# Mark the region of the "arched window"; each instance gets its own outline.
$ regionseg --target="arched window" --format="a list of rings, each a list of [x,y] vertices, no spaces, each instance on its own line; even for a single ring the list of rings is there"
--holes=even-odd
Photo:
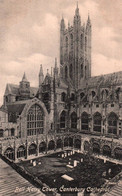
[[[108,145],[104,145],[103,148],[103,155],[107,156],[111,156],[111,149]]]
[[[98,143],[93,143],[93,153],[98,153],[99,155],[100,151],[100,147]]]
[[[71,95],[71,101],[75,101],[75,94],[73,92]]]
[[[75,128],[76,130],[77,126],[77,115],[74,111],[71,115],[71,128]]]
[[[24,146],[20,146],[17,151],[17,158],[25,157],[26,153],[25,147]]]
[[[74,142],[74,148],[81,149],[81,140],[79,139],[75,139]]]
[[[66,112],[64,111],[63,110],[60,116],[60,128],[65,128],[66,124]]]
[[[67,65],[66,67],[65,65],[65,77],[67,80],[68,74]]]
[[[73,69],[72,64],[70,64],[69,69],[69,74],[71,79],[74,79],[72,78],[73,76]]]
[[[42,108],[36,104],[34,104],[29,110],[27,116],[27,135],[29,136],[39,134],[43,134],[44,124],[44,114]]]
[[[11,136],[14,136],[15,134],[15,129],[13,127],[11,130]]]
[[[108,117],[108,133],[117,134],[117,122],[118,118],[116,114],[112,112]]]
[[[81,65],[81,78],[83,78],[83,62]]]
[[[71,33],[71,50],[73,47],[73,35]]]
[[[56,143],[56,148],[62,148],[63,144],[62,140],[60,139],[58,139]]]
[[[45,142],[41,142],[39,145],[39,153],[41,153],[45,151],[46,149],[46,143]]]
[[[61,94],[61,101],[64,102],[66,101],[66,93],[64,92],[62,93]]]
[[[69,144],[69,140],[67,136],[64,140],[64,147],[68,146]]]
[[[48,144],[48,150],[54,150],[55,146],[55,142],[52,140],[50,140]]]
[[[83,49],[83,34],[81,34],[81,49]]]
[[[4,131],[3,129],[0,129],[0,137],[3,137],[4,133],[3,135]]]
[[[84,130],[88,130],[88,125],[89,123],[88,114],[85,112],[84,111],[81,117],[81,129]]]
[[[97,112],[97,114],[96,112],[93,118],[93,130],[97,132],[101,132],[101,123],[102,119],[101,114]]]
[[[90,145],[88,141],[85,141],[84,144],[84,149],[85,151],[89,151]]]
[[[31,144],[28,149],[28,155],[35,155],[36,154],[37,146],[36,144]]]
[[[95,91],[92,91],[91,94],[92,94],[92,98],[94,98],[96,94]]]
[[[80,99],[84,99],[82,98],[86,95],[82,92],[80,95]]]
[[[10,147],[8,148],[7,148],[4,154],[5,156],[12,160],[14,160],[14,149]]]

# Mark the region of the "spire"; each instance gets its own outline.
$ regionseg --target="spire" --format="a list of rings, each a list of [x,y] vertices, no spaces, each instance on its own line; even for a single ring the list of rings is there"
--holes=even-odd
[[[62,14],[61,24],[60,25],[61,30],[64,30],[65,28],[65,24],[64,19]]]
[[[40,68],[39,76],[43,75],[43,70],[42,65],[41,63]]]
[[[24,82],[28,82],[25,72],[24,73],[22,80]]]
[[[89,15],[89,11],[88,14],[87,24],[91,24],[90,16]]]
[[[42,64],[40,66],[39,79],[39,86],[41,86],[42,82],[43,84],[44,76],[43,71]]]
[[[77,6],[75,11],[75,15],[77,15],[78,17],[79,13],[78,0],[77,2]]]

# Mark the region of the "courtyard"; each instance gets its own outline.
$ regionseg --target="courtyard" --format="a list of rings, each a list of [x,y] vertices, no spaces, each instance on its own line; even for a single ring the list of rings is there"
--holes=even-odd
[[[70,150],[67,150],[44,156],[36,159],[25,161],[18,163],[18,165],[23,167],[25,171],[26,171],[32,175],[36,178],[37,178],[42,181],[41,182],[45,184],[51,188],[56,188],[60,193],[61,187],[63,187],[70,188],[68,187],[76,188],[74,187],[80,188],[95,187],[100,188],[105,182],[109,180],[115,176],[120,172],[122,168],[120,165],[99,159],[100,158],[95,158],[90,156],[86,154],[86,155],[76,152],[74,152]]]

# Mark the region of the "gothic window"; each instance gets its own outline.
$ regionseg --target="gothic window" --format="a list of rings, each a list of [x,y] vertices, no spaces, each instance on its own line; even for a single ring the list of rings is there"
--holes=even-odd
[[[83,78],[83,62],[81,65],[81,78]]]
[[[92,98],[94,98],[96,94],[95,91],[90,92],[92,93]]]
[[[86,112],[84,112],[81,117],[81,129],[84,130],[88,130],[88,126],[89,122],[88,115]]]
[[[35,155],[37,150],[37,145],[33,143],[33,144],[30,145],[28,149],[28,154],[31,155]]]
[[[71,33],[71,49],[73,49],[73,35]]]
[[[117,121],[118,119],[116,114],[112,112],[108,117],[108,133],[117,134]]]
[[[73,69],[72,64],[70,64],[69,71],[70,78],[72,79],[73,75]]]
[[[101,124],[102,118],[100,113],[96,112],[93,118],[93,130],[97,132],[101,132]]]
[[[25,147],[24,146],[20,146],[17,151],[17,158],[24,157],[25,157],[26,153]]]
[[[15,134],[15,129],[13,127],[11,130],[11,136],[14,136]]]
[[[14,149],[10,147],[8,148],[7,148],[4,154],[5,156],[12,160],[14,160]]]
[[[61,101],[64,102],[66,101],[66,93],[64,91],[61,95]]]
[[[80,99],[82,100],[85,95],[83,92],[80,94]]]
[[[60,128],[65,128],[66,124],[66,112],[64,111],[63,110],[60,116]]]
[[[36,104],[34,104],[29,110],[27,116],[27,135],[29,136],[39,134],[43,134],[44,124],[44,114],[41,107]]]
[[[81,49],[83,49],[83,34],[81,34]]]
[[[74,111],[71,115],[71,128],[75,128],[76,130],[77,126],[77,115]]]
[[[85,36],[85,51],[87,51],[87,38]]]
[[[75,101],[75,94],[73,92],[71,95],[71,101]]]
[[[2,129],[0,129],[0,137],[3,137],[4,130]]]
[[[68,74],[67,65],[65,68],[65,77],[67,80]]]

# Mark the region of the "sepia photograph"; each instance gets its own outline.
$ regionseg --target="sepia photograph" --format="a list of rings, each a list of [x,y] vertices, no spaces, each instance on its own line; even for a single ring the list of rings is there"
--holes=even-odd
[[[0,196],[122,196],[122,0],[35,0],[0,0]]]

